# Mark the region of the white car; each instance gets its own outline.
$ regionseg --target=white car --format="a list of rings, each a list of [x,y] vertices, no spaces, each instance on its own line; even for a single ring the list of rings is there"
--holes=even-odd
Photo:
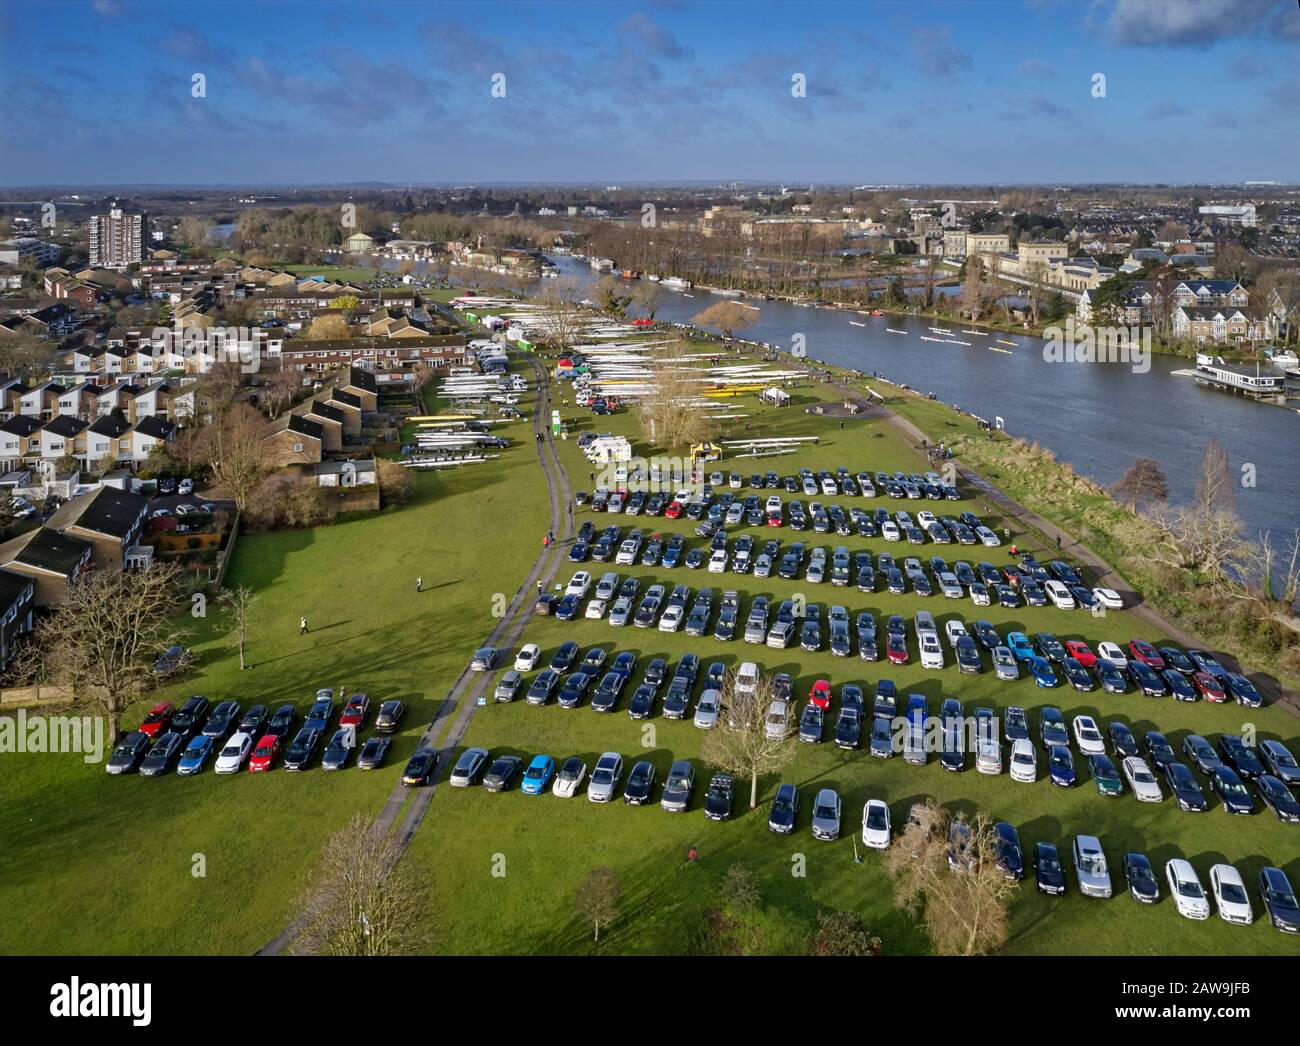
[[[770,739],[778,739],[786,737],[789,732],[789,706],[785,700],[775,700],[770,703],[765,719],[765,735]]]
[[[1116,643],[1108,641],[1098,643],[1097,656],[1108,661],[1123,673],[1127,670],[1128,660],[1122,648]]]
[[[603,618],[608,606],[607,600],[600,598],[594,598],[588,602],[584,614],[585,619],[599,620]]]
[[[1093,589],[1092,593],[1095,599],[1104,607],[1110,609],[1123,609],[1123,600],[1116,591],[1109,588],[1099,587]]]
[[[772,495],[767,498],[765,504],[765,510],[767,514],[779,514],[782,509],[782,501],[780,497],[776,495]]]
[[[658,623],[658,630],[664,632],[675,632],[679,630],[684,622],[686,615],[686,611],[684,607],[674,604],[665,609]]]
[[[223,774],[236,773],[241,769],[251,750],[253,742],[252,734],[238,731],[227,740],[216,761],[214,769],[216,773]]]
[[[1213,865],[1210,871],[1211,890],[1221,918],[1226,922],[1247,925],[1253,923],[1253,909],[1241,875],[1234,866],[1224,863]]]
[[[194,484],[192,479],[187,477],[180,480],[177,489],[178,496],[187,496],[192,494],[194,490]]]
[[[970,586],[969,595],[974,605],[979,606],[987,606],[991,605],[991,598],[987,588],[983,583],[978,583]]]
[[[726,571],[729,558],[728,552],[724,549],[719,549],[714,551],[710,558],[708,565],[708,571],[714,573],[721,573]]]
[[[1045,582],[1043,587],[1046,594],[1056,608],[1066,610],[1075,608],[1076,604],[1073,596],[1066,585],[1057,580],[1053,579]]]
[[[945,663],[943,651],[937,635],[933,633],[923,633],[918,636],[921,663],[923,668],[942,669]]]
[[[1037,776],[1036,749],[1032,741],[1026,738],[1022,738],[1013,742],[1010,758],[1010,777],[1017,782],[1026,783],[1035,783]]]
[[[896,542],[900,540],[900,530],[896,523],[887,520],[882,523],[880,529],[880,533],[882,538],[887,541]]]
[[[536,667],[541,655],[541,649],[537,643],[528,643],[522,647],[516,657],[514,664],[515,670],[522,672],[531,671]]]
[[[976,768],[979,773],[990,775],[1000,775],[1002,771],[1002,751],[1000,741],[995,738],[981,738],[976,744]]]
[[[928,511],[922,510],[917,513],[917,522],[924,528],[928,528],[931,524],[938,523],[937,519],[933,513]]]
[[[721,692],[716,689],[708,689],[702,693],[697,703],[693,721],[695,727],[701,729],[709,729],[715,726],[721,709]]]
[[[1076,744],[1081,754],[1086,755],[1106,754],[1105,742],[1097,726],[1096,722],[1091,716],[1079,715],[1073,719],[1073,730]]]
[[[963,622],[959,619],[952,619],[945,622],[944,627],[949,646],[956,650],[957,642],[960,637],[968,634],[967,630]]]
[[[571,798],[577,794],[586,775],[587,768],[585,762],[575,756],[564,762],[557,771],[552,788],[553,795],[563,798]]]
[[[573,576],[563,592],[565,596],[573,595],[581,599],[586,597],[591,585],[591,574],[586,571],[578,571]]]
[[[864,804],[862,826],[862,842],[867,847],[877,849],[887,849],[891,841],[891,828],[889,808],[884,801],[873,799]]]
[[[640,548],[639,542],[634,539],[628,539],[623,541],[616,555],[615,562],[620,565],[633,565]],[[613,511],[612,506],[609,511]]]
[[[1145,760],[1139,757],[1134,756],[1125,758],[1122,763],[1122,770],[1137,800],[1145,802],[1161,802],[1164,796],[1158,780],[1154,776]]]
[[[602,575],[597,584],[594,595],[597,600],[609,600],[614,598],[617,592],[619,580],[618,575],[612,572],[608,572]]]
[[[756,692],[759,681],[759,673],[758,666],[753,662],[743,662],[737,670],[734,686],[736,693],[742,697]]]
[[[1179,914],[1189,919],[1202,920],[1208,919],[1210,912],[1210,906],[1203,887],[1192,865],[1184,859],[1170,859],[1166,865],[1166,877]]]

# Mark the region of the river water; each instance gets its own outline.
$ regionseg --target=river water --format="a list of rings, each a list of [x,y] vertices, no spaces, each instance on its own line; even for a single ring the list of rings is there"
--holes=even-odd
[[[850,312],[741,297],[743,303],[757,308],[756,320],[743,336],[789,350],[800,333],[809,358],[886,377],[992,421],[1001,416],[1007,431],[1048,448],[1078,472],[1109,488],[1139,456],[1154,458],[1165,471],[1174,503],[1190,497],[1206,443],[1216,437],[1243,478],[1237,501],[1249,535],[1272,530],[1275,546],[1286,544],[1293,529],[1300,527],[1300,414],[1198,386],[1190,377],[1173,375],[1194,365],[1188,359],[1155,355],[1146,374],[1122,364],[1046,361],[1042,339],[991,332],[984,336],[956,333],[953,338],[972,343],[967,347],[924,341],[935,325],[959,332],[965,324],[910,316],[869,317]],[[721,297],[705,291],[664,290],[656,319],[684,323]],[[589,288],[601,277],[581,258],[552,257],[563,277]]]

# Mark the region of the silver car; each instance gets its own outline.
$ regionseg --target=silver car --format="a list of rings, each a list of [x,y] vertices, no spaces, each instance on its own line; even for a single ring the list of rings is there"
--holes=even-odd
[[[664,785],[661,801],[661,809],[670,812],[684,812],[687,808],[694,786],[695,776],[694,765],[688,760],[675,760],[672,765]]]
[[[693,722],[695,727],[702,729],[709,729],[716,725],[721,708],[722,695],[718,689],[707,689],[701,695],[697,704]]]
[[[1105,856],[1100,842],[1097,837],[1086,835],[1077,835],[1074,840],[1073,849],[1074,863],[1081,893],[1091,897],[1108,898],[1112,896],[1112,884]]]
[[[818,792],[813,807],[811,824],[813,837],[820,840],[832,841],[838,838],[841,820],[841,801],[837,792],[830,788],[824,788]]]
[[[476,783],[483,771],[490,753],[484,748],[473,747],[465,750],[457,761],[449,777],[449,784],[454,787],[468,787]]]
[[[588,799],[592,802],[604,803],[612,800],[616,794],[623,772],[623,759],[617,752],[605,752],[598,760],[588,782]]]
[[[992,657],[996,678],[1003,680],[1017,680],[1020,674],[1019,667],[1009,647],[1002,645],[998,645],[993,650]]]

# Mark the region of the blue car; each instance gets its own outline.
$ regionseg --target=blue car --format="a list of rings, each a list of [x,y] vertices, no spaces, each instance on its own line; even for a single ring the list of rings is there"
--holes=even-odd
[[[1041,688],[1053,688],[1059,685],[1059,681],[1051,664],[1048,660],[1040,656],[1035,655],[1028,659],[1026,663],[1029,670],[1032,675],[1037,686]]]
[[[1071,752],[1068,748],[1061,745],[1053,745],[1049,751],[1049,775],[1053,784],[1062,787],[1072,787],[1076,782],[1076,773]]]
[[[547,790],[555,771],[555,762],[549,755],[540,754],[533,757],[524,775],[520,789],[522,793],[531,795],[542,794]]]
[[[587,543],[583,541],[576,541],[572,547],[568,555],[569,562],[585,562],[589,553],[589,547]]]
[[[177,773],[183,775],[192,775],[201,772],[213,752],[215,740],[211,735],[200,735],[191,739],[184,751],[177,765]]]
[[[1007,635],[1007,643],[1015,659],[1020,662],[1027,662],[1037,655],[1035,650],[1027,635],[1023,632],[1013,631]]]

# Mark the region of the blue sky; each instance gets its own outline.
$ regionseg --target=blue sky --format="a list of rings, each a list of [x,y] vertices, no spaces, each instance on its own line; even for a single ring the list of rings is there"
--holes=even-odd
[[[398,0],[207,2],[4,0],[0,19],[0,184],[259,183],[566,181],[600,184],[745,179],[851,183],[1300,180],[1300,17],[1295,0],[970,0],[857,3],[446,3]],[[206,97],[191,96],[196,72],[206,79]],[[495,74],[504,74],[505,97],[491,95]],[[791,94],[794,74],[805,77],[805,97]],[[1093,97],[1094,74],[1105,76],[1105,97]]]

